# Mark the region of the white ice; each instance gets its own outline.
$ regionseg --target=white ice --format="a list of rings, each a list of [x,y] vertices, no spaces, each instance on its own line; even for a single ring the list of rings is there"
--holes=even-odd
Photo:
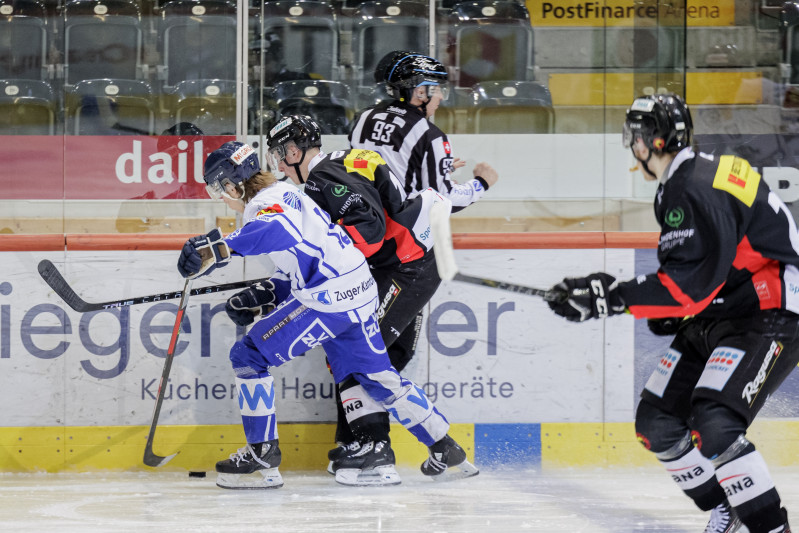
[[[184,472],[135,472],[0,474],[0,531],[69,533],[182,532],[394,532],[457,533],[519,532],[622,533],[701,533],[708,519],[675,486],[657,464],[647,468],[590,470],[578,469],[548,471],[499,469],[485,470],[477,477],[440,484],[425,478],[416,470],[399,468],[403,481],[400,486],[380,488],[354,488],[337,485],[330,474],[284,471],[284,488],[258,491],[233,491],[216,488],[212,471],[206,478],[191,478]],[[799,467],[772,468],[772,474],[783,501],[793,517],[799,517]]]

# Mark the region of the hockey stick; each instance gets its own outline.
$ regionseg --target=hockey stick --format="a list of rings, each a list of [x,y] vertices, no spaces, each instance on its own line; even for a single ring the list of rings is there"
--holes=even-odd
[[[153,451],[153,443],[157,424],[165,394],[165,388],[171,368],[185,310],[187,306],[190,289],[191,279],[187,278],[184,285],[184,288],[181,294],[175,321],[170,340],[159,385],[156,401],[149,432],[144,452],[143,461],[145,465],[152,467],[159,467],[164,465],[177,455],[178,452],[165,457],[157,455]]]
[[[547,301],[564,301],[567,296],[565,292],[554,290],[547,290],[474,276],[459,273],[457,263],[455,258],[449,219],[450,214],[447,206],[443,203],[437,202],[430,209],[430,219],[431,227],[434,237],[434,248],[437,267],[440,278],[445,281],[451,280],[474,284],[522,294],[541,297]]]
[[[44,259],[38,264],[38,271],[47,284],[74,310],[81,313],[100,310],[181,298],[182,292],[173,292],[102,302],[86,302],[74,291],[51,261]],[[195,296],[248,287],[253,284],[264,281],[270,278],[257,279],[227,283],[192,289],[190,295]]]

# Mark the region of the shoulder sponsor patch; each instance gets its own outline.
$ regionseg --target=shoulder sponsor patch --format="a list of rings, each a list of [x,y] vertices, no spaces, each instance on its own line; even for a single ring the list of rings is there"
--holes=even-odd
[[[348,172],[356,172],[370,181],[375,181],[374,173],[376,168],[381,165],[386,165],[385,160],[376,152],[368,150],[361,150],[355,149],[350,151],[344,160],[344,165]]]
[[[713,183],[714,188],[728,192],[749,207],[753,204],[757,192],[761,177],[759,173],[754,170],[746,160],[730,155],[726,155],[719,158],[719,165]]]

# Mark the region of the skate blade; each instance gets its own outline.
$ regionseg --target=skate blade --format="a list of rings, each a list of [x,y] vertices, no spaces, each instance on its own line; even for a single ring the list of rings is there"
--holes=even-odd
[[[393,465],[384,465],[365,471],[358,469],[339,469],[335,474],[335,481],[343,485],[352,486],[389,486],[401,484],[401,479]]]
[[[257,471],[251,474],[235,474],[217,473],[216,485],[221,488],[239,490],[246,490],[275,489],[283,486],[283,479],[277,468],[271,468]]]
[[[448,482],[475,476],[479,474],[479,469],[466,460],[458,465],[450,467],[445,471],[438,475],[430,476],[435,482]]]
[[[327,470],[328,473],[332,475],[334,475],[336,474],[334,470],[333,469],[333,463],[335,463],[331,460],[328,465]]]

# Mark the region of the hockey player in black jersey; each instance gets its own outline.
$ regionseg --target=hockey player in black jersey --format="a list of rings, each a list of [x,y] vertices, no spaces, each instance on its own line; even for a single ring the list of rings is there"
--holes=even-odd
[[[657,253],[660,266],[657,272],[621,283],[604,272],[581,278],[567,278],[553,288],[567,294],[563,301],[548,304],[556,313],[574,322],[629,312],[637,318],[649,318],[654,332],[676,334],[670,348],[644,387],[635,418],[638,440],[657,457],[686,495],[701,509],[712,513],[705,533],[730,533],[746,526],[751,533],[789,533],[788,518],[763,458],[745,433],[769,396],[778,388],[799,361],[799,235],[790,211],[746,160],[730,155],[712,156],[692,151],[692,120],[688,109],[679,95],[660,94],[636,99],[627,112],[623,144],[631,149],[646,179],[660,181],[654,207],[661,230]]]
[[[304,192],[343,227],[366,258],[377,285],[379,298],[378,321],[383,340],[387,347],[394,345],[431,298],[440,283],[432,250],[433,246],[428,214],[434,202],[450,202],[431,188],[410,200],[383,159],[375,152],[357,149],[334,152],[328,155],[321,151],[321,130],[311,117],[294,115],[283,118],[269,133],[267,139],[270,165],[289,176],[297,185],[304,184]],[[331,469],[339,483],[350,485],[386,485],[400,482],[390,444],[388,414],[382,406],[371,399],[357,381],[351,379],[340,385],[336,403],[346,414],[346,422],[337,429],[337,441],[346,443],[331,460]],[[450,436],[430,446],[430,456],[421,468],[423,473],[437,478],[476,475],[479,471],[467,461],[465,452]],[[399,370],[408,362],[395,360],[389,347],[388,352],[393,366]],[[412,348],[399,353],[414,353]]]
[[[450,199],[455,212],[479,200],[498,179],[497,173],[488,163],[478,163],[473,170],[474,178],[460,185],[451,179],[452,170],[465,164],[454,157],[451,145],[447,137],[436,125],[429,121],[442,101],[447,99],[449,91],[446,67],[436,59],[413,52],[396,51],[388,54],[380,61],[375,71],[375,81],[379,84],[385,83],[389,95],[393,98],[361,112],[349,136],[351,147],[377,151],[402,183],[407,194],[412,197],[431,187]]]

